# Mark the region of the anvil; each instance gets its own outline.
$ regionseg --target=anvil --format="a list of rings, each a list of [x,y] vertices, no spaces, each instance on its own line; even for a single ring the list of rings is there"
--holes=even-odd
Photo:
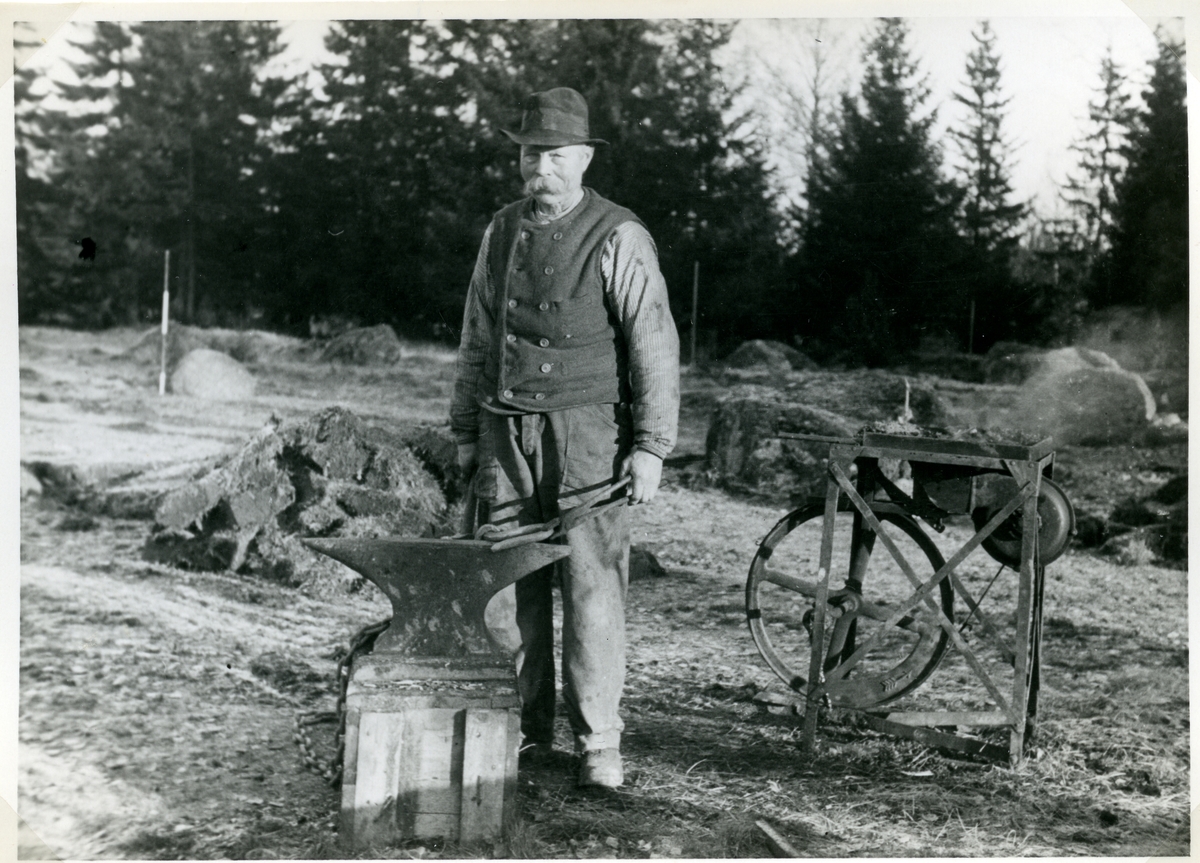
[[[373,651],[412,656],[452,657],[497,654],[500,647],[484,622],[485,609],[490,599],[500,590],[527,575],[570,554],[569,547],[538,542],[495,551],[491,542],[459,539],[386,538],[349,538],[341,539],[304,539],[306,545],[349,566],[379,587],[392,603],[393,615],[389,628],[377,638]]]

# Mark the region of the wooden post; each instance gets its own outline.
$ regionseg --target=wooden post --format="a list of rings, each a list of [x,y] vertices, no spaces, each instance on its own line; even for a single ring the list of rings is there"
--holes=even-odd
[[[169,249],[164,252],[163,296],[162,303],[161,326],[161,354],[159,384],[159,395],[165,395],[167,371],[168,341],[169,313],[169,288],[170,254]]]
[[[690,353],[689,357],[691,366],[694,367],[696,362],[698,315],[698,284],[699,262],[694,260],[692,295],[691,336]]]
[[[969,315],[969,323],[967,345],[967,354],[973,354],[974,334],[976,307],[975,297],[970,298]]]
[[[824,518],[817,579],[817,594],[815,598],[811,635],[812,645],[810,654],[809,677],[805,690],[805,713],[803,719],[800,749],[802,753],[812,755],[823,693],[823,673],[825,657],[825,619],[831,578],[835,522],[840,491],[837,481],[830,472],[827,482]],[[834,464],[836,445],[830,449],[829,465]]]

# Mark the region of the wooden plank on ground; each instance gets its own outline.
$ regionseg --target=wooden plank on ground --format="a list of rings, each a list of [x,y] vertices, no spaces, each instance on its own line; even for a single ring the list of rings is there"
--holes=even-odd
[[[930,727],[939,726],[994,727],[1009,726],[1011,721],[1007,714],[999,711],[958,711],[956,712],[897,712],[887,714],[885,718],[889,721],[905,725]]]
[[[798,850],[767,822],[758,819],[755,823],[763,833],[772,852],[776,857],[787,858],[797,858],[801,856]]]

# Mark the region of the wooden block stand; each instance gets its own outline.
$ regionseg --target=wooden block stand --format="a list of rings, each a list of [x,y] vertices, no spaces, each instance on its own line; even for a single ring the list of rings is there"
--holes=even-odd
[[[383,652],[357,657],[352,666],[346,701],[347,713],[339,840],[353,850],[397,844],[408,840],[444,838],[462,843],[499,841],[515,801],[520,724],[520,705],[512,659],[478,656],[458,658],[416,657]]]

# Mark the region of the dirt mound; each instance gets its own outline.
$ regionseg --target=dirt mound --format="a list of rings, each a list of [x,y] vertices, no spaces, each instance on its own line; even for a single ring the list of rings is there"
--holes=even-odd
[[[878,370],[864,370],[855,372],[813,372],[791,375],[787,384],[778,388],[759,385],[740,385],[717,404],[706,441],[707,469],[724,487],[776,497],[823,495],[828,444],[786,440],[776,437],[782,431],[852,438],[863,425],[900,420],[925,426],[942,427],[957,425],[956,418],[929,383]]]
[[[1109,555],[1122,565],[1144,565],[1150,563],[1186,566],[1188,537],[1187,474],[1174,476],[1150,494],[1139,497],[1128,497],[1117,504],[1107,520],[1099,519],[1095,528],[1086,538],[1086,545],[1100,546],[1100,552]]]
[[[156,509],[153,530],[143,552],[148,559],[193,569],[247,571],[287,582],[304,582],[323,572],[353,581],[346,568],[312,552],[299,541],[301,537],[429,536],[449,531],[447,495],[456,496],[455,473],[437,455],[447,447],[434,445],[438,430],[420,428],[411,433],[411,443],[404,435],[370,426],[346,410],[331,407],[301,421],[265,427],[224,464],[165,495]]]
[[[852,420],[856,427],[867,423],[903,418],[919,425],[942,427],[959,425],[958,419],[928,380],[907,377],[882,370],[873,369],[847,372],[812,372],[795,376],[782,390],[787,401],[808,405],[838,414]]]
[[[782,392],[764,387],[739,387],[719,403],[714,413],[706,444],[708,469],[716,474],[724,487],[776,497],[820,495],[824,493],[828,444],[780,439],[780,431],[848,437],[854,434],[857,423],[820,408],[792,401]]]
[[[173,393],[211,400],[236,401],[253,397],[256,387],[255,377],[240,363],[225,353],[202,348],[191,351],[182,358],[170,378],[170,388]]]
[[[255,363],[274,358],[283,359],[302,359],[306,352],[306,343],[298,338],[256,330],[232,330],[216,328],[208,329],[173,323],[168,332],[168,369],[174,369],[185,355],[197,349],[207,349],[223,353],[242,363]],[[157,328],[146,332],[134,345],[125,352],[125,357],[139,362],[157,365],[160,361],[161,331]]]
[[[982,355],[951,352],[918,352],[904,358],[896,370],[911,375],[923,374],[971,383],[983,383],[986,379],[984,369],[985,359]]]
[[[402,346],[393,329],[385,323],[372,327],[350,329],[333,338],[322,354],[322,360],[366,366],[395,364],[402,356]]]
[[[750,340],[743,343],[724,360],[724,364],[727,368],[738,369],[748,369],[765,367],[773,371],[810,370],[818,368],[817,364],[801,352],[781,342],[765,340]]]

